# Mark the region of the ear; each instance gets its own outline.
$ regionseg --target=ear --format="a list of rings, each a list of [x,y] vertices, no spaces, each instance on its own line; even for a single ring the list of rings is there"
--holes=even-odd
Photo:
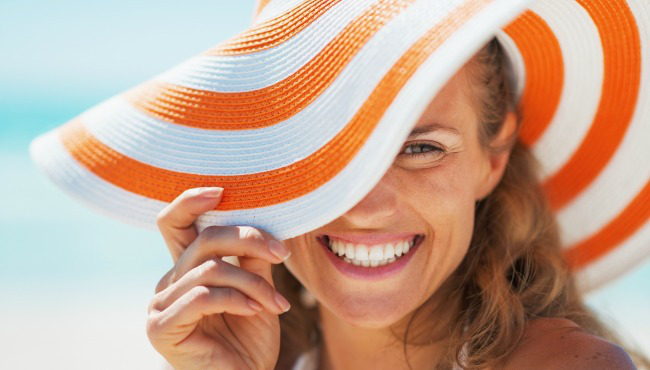
[[[477,201],[487,197],[494,189],[498,184],[502,177],[509,159],[511,150],[509,149],[495,154],[486,152],[486,159],[481,184],[479,184],[479,190],[476,197]],[[517,127],[517,115],[513,112],[508,112],[500,131],[493,139],[491,145],[495,147],[505,146],[514,134]]]

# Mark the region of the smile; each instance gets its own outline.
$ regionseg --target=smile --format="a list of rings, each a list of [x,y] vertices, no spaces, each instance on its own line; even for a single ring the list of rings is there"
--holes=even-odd
[[[327,257],[339,271],[348,276],[359,279],[370,280],[382,279],[394,274],[403,268],[415,253],[425,236],[419,234],[411,238],[391,241],[387,243],[365,244],[351,242],[324,235],[317,237]]]
[[[356,266],[373,267],[381,266],[394,262],[402,256],[407,254],[414,245],[415,237],[405,240],[390,243],[369,245],[365,244],[356,244],[328,237],[328,248],[335,254],[345,261]]]

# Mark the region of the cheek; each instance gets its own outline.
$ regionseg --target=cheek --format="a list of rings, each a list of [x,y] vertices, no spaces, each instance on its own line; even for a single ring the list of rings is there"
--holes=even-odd
[[[432,216],[437,215],[441,216],[462,213],[467,210],[467,206],[473,206],[473,198],[476,168],[472,167],[470,161],[460,157],[454,157],[439,166],[411,171],[402,170],[394,176],[399,182],[396,189],[400,189],[402,200],[421,213]]]
[[[434,168],[406,171],[398,176],[401,180],[400,187],[404,202],[409,202],[409,208],[414,210],[428,226],[435,237],[435,244],[445,248],[432,248],[432,257],[438,266],[442,264],[447,265],[450,269],[455,267],[463,258],[471,241],[474,223],[474,190],[475,174],[476,168],[471,167],[471,161],[456,157],[454,161],[449,161]]]

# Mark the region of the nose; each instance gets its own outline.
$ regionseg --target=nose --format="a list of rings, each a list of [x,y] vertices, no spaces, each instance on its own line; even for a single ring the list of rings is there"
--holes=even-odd
[[[398,203],[398,195],[396,191],[396,187],[388,180],[388,173],[365,197],[352,208],[340,217],[347,222],[350,228],[381,228],[393,224],[397,209]]]

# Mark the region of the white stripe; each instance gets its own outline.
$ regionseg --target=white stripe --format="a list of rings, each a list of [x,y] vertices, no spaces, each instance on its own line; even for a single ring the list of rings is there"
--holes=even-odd
[[[259,14],[255,17],[254,24],[255,25],[262,23],[283,14],[296,7],[306,1],[302,0],[271,0],[264,7]]]
[[[427,0],[419,0],[386,25],[368,42],[334,82],[307,107],[290,118],[273,126],[252,130],[228,131],[196,129],[164,122],[149,117],[119,102],[119,98],[96,107],[82,117],[89,131],[106,145],[123,154],[144,163],[161,168],[195,174],[218,175],[237,175],[262,172],[287,166],[312,154],[328,142],[348,124],[381,80],[401,55],[429,29],[434,22],[438,22],[464,0],[433,2]]]
[[[241,55],[225,56],[219,56],[199,55],[156,77],[158,80],[182,86],[209,91],[224,92],[240,92],[258,90],[275,84],[293,75],[310,61],[346,27],[351,22],[379,0],[342,0],[299,33],[281,44],[266,50]]]
[[[645,81],[640,86],[637,106],[630,125],[617,151],[598,177],[574,200],[561,210],[558,214],[558,220],[562,228],[562,234],[563,242],[570,246],[596,233],[625,208],[640,191],[650,179],[650,124],[650,86],[647,82],[650,78],[650,3],[631,2],[631,8],[637,19],[644,19],[638,22],[641,45],[641,81]]]
[[[612,282],[616,278],[630,271],[638,264],[645,261],[650,253],[650,221],[645,223],[637,232],[623,242],[612,251],[584,268],[576,273],[578,289],[582,292],[587,292],[601,287],[606,283]]]
[[[531,6],[531,10],[535,11],[551,28],[559,41],[564,64],[564,84],[558,108],[550,124],[532,148],[534,154],[541,159],[541,177],[545,179],[558,171],[573,155],[589,130],[597,112],[600,100],[604,75],[604,65],[603,52],[597,27],[587,12],[574,0],[535,1]]]
[[[437,92],[459,67],[485,42],[496,29],[521,12],[528,1],[512,0],[496,0],[484,9],[481,19],[473,18],[435,52],[416,72],[400,92],[380,121],[379,125],[348,166],[330,181],[314,191],[300,198],[277,205],[249,210],[223,212],[211,211],[199,217],[198,224],[199,231],[210,225],[248,225],[262,228],[282,240],[298,236],[327,224],[344,213],[371,191],[391,164],[404,139],[408,134]],[[57,183],[69,191],[101,208],[106,212],[128,222],[153,227],[156,214],[162,207],[162,203],[129,193],[103,181],[80,166],[64,150],[56,137],[50,134],[38,138],[31,147],[35,162],[52,176],[58,176]],[[69,171],[61,171],[61,166],[68,167]],[[57,165],[50,165],[47,161],[56,161]]]
[[[496,35],[498,40],[502,46],[507,57],[508,68],[507,69],[508,78],[512,79],[512,84],[515,88],[516,101],[518,104],[521,99],[525,85],[526,75],[525,64],[522,56],[514,41],[504,30],[499,30]]]
[[[58,135],[59,131],[57,129],[48,132],[36,138],[30,145],[30,155],[32,159],[55,184],[68,194],[81,201],[96,211],[134,225],[150,228],[155,227],[155,219],[158,212],[164,207],[166,203],[133,194],[104,181],[83,167],[70,155],[61,142]]]

